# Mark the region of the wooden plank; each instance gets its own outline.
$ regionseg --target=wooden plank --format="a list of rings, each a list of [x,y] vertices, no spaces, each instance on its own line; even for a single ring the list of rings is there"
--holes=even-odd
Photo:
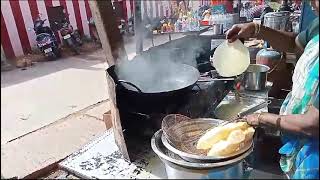
[[[111,111],[109,111],[103,114],[103,121],[105,122],[106,128],[107,130],[111,128],[112,128],[112,124]]]
[[[116,23],[116,18],[113,9],[112,5],[111,0],[101,1],[98,0],[94,1],[88,1],[93,14],[96,24],[97,29],[102,45],[106,58],[107,63],[111,66],[115,64],[118,61],[127,60],[127,56],[125,51],[123,39]],[[116,99],[115,84],[113,80],[106,71],[107,76],[106,78],[107,80],[108,90],[110,101],[111,114],[113,129],[114,134],[116,143],[119,148],[125,159],[130,160],[125,141],[122,128],[121,123],[119,112],[116,103]]]
[[[93,141],[86,145],[81,149],[71,155],[61,163],[59,165],[65,170],[73,174],[81,179],[143,179],[166,178],[165,168],[162,162],[152,150],[148,140],[130,150],[132,153],[132,162],[125,160],[114,141],[114,135],[110,129],[102,135],[98,137]],[[141,143],[141,140],[136,141],[134,139],[131,143]]]
[[[82,179],[66,171],[59,169],[57,169],[57,170],[44,177],[38,178],[41,179]]]
[[[40,177],[42,177],[58,168],[58,163],[62,161],[63,159],[60,160],[48,166],[43,168],[28,175],[23,178],[25,179],[36,179]]]

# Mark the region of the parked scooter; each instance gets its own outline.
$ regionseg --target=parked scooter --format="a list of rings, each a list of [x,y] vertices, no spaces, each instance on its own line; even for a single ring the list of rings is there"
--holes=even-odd
[[[34,26],[33,30],[35,31],[36,37],[37,45],[41,52],[45,54],[44,55],[50,58],[50,60],[53,60],[61,56],[61,51],[59,45],[55,36],[54,33],[50,27],[46,26],[44,26],[44,21],[45,23],[46,19],[42,20],[39,14],[39,16],[35,22],[34,21]],[[31,28],[28,29],[31,31]]]
[[[82,41],[80,35],[78,31],[73,29],[73,27],[66,18],[61,22],[62,23],[61,26],[62,26],[60,30],[59,29],[61,36],[62,36],[64,41],[72,50],[74,52],[77,54],[80,54],[79,46],[83,45],[82,44]],[[58,24],[58,22],[54,22],[57,24]]]

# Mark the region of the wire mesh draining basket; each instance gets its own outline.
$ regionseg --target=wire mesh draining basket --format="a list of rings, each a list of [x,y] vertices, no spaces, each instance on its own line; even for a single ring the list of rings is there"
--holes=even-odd
[[[163,137],[162,138],[163,143],[168,149],[177,154],[184,159],[191,162],[215,162],[224,160],[229,159],[242,154],[252,147],[253,143],[252,141],[243,143],[240,149],[236,152],[227,156],[219,157],[206,156],[207,152],[206,150],[198,150],[196,147],[199,138],[209,130],[225,121],[221,120],[208,118],[204,118],[192,119],[188,117],[178,114],[170,114],[165,117],[162,122]]]

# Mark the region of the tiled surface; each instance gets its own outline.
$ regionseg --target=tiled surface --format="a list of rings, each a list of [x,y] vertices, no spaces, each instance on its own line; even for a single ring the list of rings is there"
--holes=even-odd
[[[140,152],[135,156],[140,157],[131,163],[127,161],[123,158],[116,145],[114,141],[114,137],[111,130],[106,132],[101,136],[91,142],[82,149],[69,157],[65,160],[59,164],[60,166],[68,171],[73,173],[78,176],[84,178],[110,179],[143,178],[141,179],[150,178],[162,178],[163,173],[158,171],[163,164],[159,164],[159,159],[155,156],[153,152],[145,151]]]

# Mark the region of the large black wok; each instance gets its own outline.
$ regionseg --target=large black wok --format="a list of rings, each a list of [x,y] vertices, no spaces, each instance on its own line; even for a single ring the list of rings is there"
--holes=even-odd
[[[199,71],[194,67],[184,64],[171,63],[165,60],[161,62],[141,59],[137,59],[135,60],[129,61],[109,67],[107,71],[114,81],[116,85],[117,103],[120,109],[124,109],[131,112],[150,113],[162,113],[168,111],[170,106],[177,107],[177,103],[183,104],[188,92],[190,92],[200,76]]]
[[[154,95],[159,94],[164,95],[168,93],[172,93],[192,86],[196,83],[200,76],[200,74],[198,70],[190,65],[178,63],[173,63],[165,60],[161,62],[157,61],[153,61],[141,59],[130,61],[119,64],[114,67],[114,77],[112,77],[117,83],[118,85],[122,86],[129,91],[132,91],[132,93],[136,93]]]
[[[189,65],[169,62],[164,60],[160,61],[156,61],[145,58],[137,59],[120,64],[111,66],[107,69],[107,73],[112,77],[116,85],[116,93],[117,105],[122,111],[143,113],[147,114],[152,113],[167,113],[178,112],[180,107],[190,104],[190,99],[198,99],[200,104],[217,105],[229,91],[232,87],[233,82],[231,81],[226,82],[217,80],[206,82],[198,81],[200,74],[197,69]],[[215,86],[209,94],[205,92],[208,86]],[[210,99],[210,101],[203,103],[204,99]],[[202,97],[203,93],[208,95],[208,97]],[[196,98],[198,93],[201,97]]]

